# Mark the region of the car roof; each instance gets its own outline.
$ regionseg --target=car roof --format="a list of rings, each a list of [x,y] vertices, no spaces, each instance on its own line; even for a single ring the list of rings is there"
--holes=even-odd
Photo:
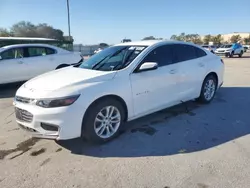
[[[16,47],[31,47],[36,46],[43,47],[58,48],[56,47],[51,45],[45,44],[35,43],[31,43],[33,44],[19,44],[9,45],[1,47],[1,48],[6,49]]]
[[[161,44],[186,44],[195,45],[195,44],[187,42],[172,40],[145,40],[141,41],[135,41],[133,42],[121,43],[113,46],[152,46],[158,44],[156,45]]]

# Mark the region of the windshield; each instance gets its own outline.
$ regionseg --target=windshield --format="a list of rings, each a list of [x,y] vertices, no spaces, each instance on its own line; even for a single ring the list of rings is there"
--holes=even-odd
[[[105,49],[94,55],[89,59],[83,62],[80,66],[80,68],[91,69],[96,70],[107,71],[118,70],[123,68],[127,66],[148,46],[114,46]]]
[[[231,48],[233,46],[231,45],[222,45],[221,48]]]

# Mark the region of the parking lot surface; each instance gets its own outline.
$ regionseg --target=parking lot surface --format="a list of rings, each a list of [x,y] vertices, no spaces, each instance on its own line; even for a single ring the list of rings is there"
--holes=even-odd
[[[0,187],[5,188],[40,188],[66,187],[89,188],[96,187],[168,188],[249,188],[250,182],[250,134],[250,53],[246,53],[243,58],[225,58],[225,72],[224,85],[218,92],[213,102],[208,105],[199,105],[192,101],[154,114],[140,119],[127,124],[122,133],[117,139],[104,145],[90,145],[80,139],[60,142],[49,140],[41,140],[32,138],[25,132],[19,129],[15,122],[14,111],[12,101],[16,90],[20,84],[13,84],[0,86]]]

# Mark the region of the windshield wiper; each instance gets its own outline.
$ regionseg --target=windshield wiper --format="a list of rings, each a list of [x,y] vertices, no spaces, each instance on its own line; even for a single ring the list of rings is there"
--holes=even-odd
[[[136,49],[137,48],[133,49],[127,57],[123,60],[121,64],[117,64],[117,65],[112,67],[112,70],[114,70],[119,66],[121,65],[122,66],[118,69],[122,69],[123,68],[125,64],[129,59],[132,55]]]
[[[100,64],[105,60],[108,60],[113,57],[120,53],[120,52],[126,48],[127,47],[123,48],[119,50],[113,54],[109,56],[107,56],[104,58],[99,62],[95,64],[92,68],[93,69],[99,65],[101,66],[98,67],[99,68],[95,70],[101,69],[100,68],[106,63],[104,63],[101,65]]]
[[[107,56],[105,57],[101,60],[95,64],[93,65],[91,69],[93,69],[100,64],[108,57],[110,56]]]

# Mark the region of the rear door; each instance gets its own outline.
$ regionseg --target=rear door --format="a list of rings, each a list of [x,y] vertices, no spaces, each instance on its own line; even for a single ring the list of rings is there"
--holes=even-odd
[[[28,72],[29,72],[28,67],[25,63],[26,55],[23,48],[22,47],[20,48],[14,48],[8,49],[0,53],[1,58],[0,61],[0,83],[6,83],[22,81],[29,79]]]
[[[56,50],[51,48],[40,46],[29,46],[31,47],[26,47],[25,49],[27,52],[29,57],[26,60],[25,58],[25,62],[29,68],[29,77],[32,78],[39,75],[49,71],[55,70],[58,65],[56,58]]]
[[[203,58],[207,55],[206,52],[201,49],[191,45],[185,44],[175,44],[174,47],[174,51],[175,61],[179,66],[179,79],[177,84],[178,86],[178,98],[180,101],[184,101],[192,99],[197,96],[197,95],[200,91],[200,84],[203,80],[206,73],[206,64]]]

